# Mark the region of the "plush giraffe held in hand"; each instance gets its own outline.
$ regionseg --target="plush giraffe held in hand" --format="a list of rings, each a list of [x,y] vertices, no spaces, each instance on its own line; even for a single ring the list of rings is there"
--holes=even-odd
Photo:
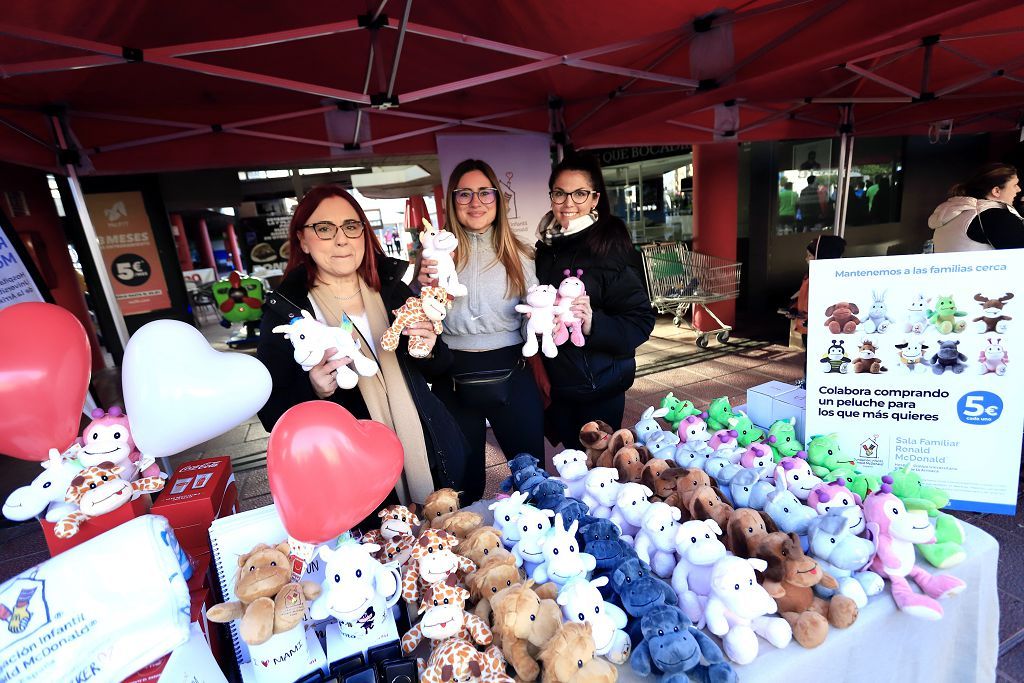
[[[413,323],[425,321],[431,321],[435,334],[440,335],[443,330],[442,322],[445,318],[452,305],[452,298],[444,288],[427,286],[422,288],[419,298],[410,297],[400,308],[393,311],[395,319],[388,330],[382,336],[381,345],[384,350],[393,351],[398,347],[402,331]],[[432,345],[421,337],[409,335],[409,355],[415,358],[425,358],[432,352]]]
[[[119,477],[124,468],[109,461],[105,461],[96,466],[87,467],[71,481],[65,497],[66,502],[79,505],[79,509],[70,513],[58,521],[53,530],[58,538],[69,538],[75,535],[84,521],[110,512],[135,499],[145,492],[157,492],[164,488],[164,480],[159,477],[146,477],[129,483]]]

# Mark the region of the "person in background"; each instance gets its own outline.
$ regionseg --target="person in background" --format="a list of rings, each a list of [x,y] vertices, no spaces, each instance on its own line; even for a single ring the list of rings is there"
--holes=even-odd
[[[467,501],[477,501],[484,493],[486,474],[485,442],[487,421],[506,459],[524,452],[544,460],[543,406],[540,392],[522,354],[524,318],[514,309],[529,288],[537,283],[532,248],[519,240],[509,225],[507,201],[490,166],[481,160],[468,159],[454,167],[447,185],[445,228],[456,236],[459,244],[454,256],[460,282],[468,288],[468,295],[457,298],[444,323],[443,341],[451,350],[453,361],[448,373],[434,381],[432,389],[457,420],[471,447],[463,481],[458,486]],[[436,260],[422,259],[417,280],[421,286],[435,284]]]
[[[783,182],[779,190],[778,209],[778,227],[783,229],[787,233],[791,231],[796,222],[796,208],[799,195],[793,189],[793,183],[787,180]]]
[[[812,260],[841,258],[845,250],[846,243],[843,238],[832,235],[819,235],[806,246],[805,262],[809,264]],[[800,288],[791,298],[791,317],[795,320],[795,330],[801,334],[805,349],[807,338],[808,303],[809,293],[809,272],[804,274]]]
[[[636,372],[635,350],[649,338],[656,321],[644,280],[640,256],[633,247],[624,222],[612,215],[600,166],[590,155],[564,158],[553,170],[548,181],[551,211],[541,219],[536,255],[537,276],[540,284],[558,287],[567,270],[574,275],[580,270],[587,294],[577,297],[570,306],[574,315],[583,321],[584,346],[578,347],[568,342],[559,347],[557,357],[543,359],[551,385],[551,404],[547,413],[549,434],[566,448],[581,448],[578,431],[588,421],[601,420],[618,430],[623,418],[626,390],[632,385]]]
[[[305,401],[328,400],[343,406],[358,419],[372,419],[395,431],[404,448],[404,471],[390,502],[421,503],[435,488],[451,486],[462,479],[466,447],[462,433],[442,403],[429,390],[426,378],[434,378],[445,372],[453,359],[449,348],[437,338],[429,322],[414,323],[405,330],[398,349],[386,352],[378,342],[393,321],[393,312],[414,294],[401,279],[409,263],[386,257],[360,206],[346,190],[333,184],[312,188],[297,205],[289,227],[290,257],[282,283],[266,299],[256,357],[267,367],[273,380],[271,396],[258,415],[268,433],[287,410]],[[327,326],[340,326],[346,317],[351,322],[353,335],[360,341],[362,354],[378,363],[378,374],[359,378],[356,388],[339,388],[335,371],[350,359],[329,360],[338,349],[328,348],[320,361],[307,372],[294,360],[292,343],[273,329],[286,324],[305,311]],[[431,355],[420,360],[409,356],[407,340],[414,335],[432,345]]]
[[[937,207],[928,220],[929,227],[934,230],[934,252],[939,253],[978,250],[1024,248],[1024,220],[1014,207],[1014,200],[1021,191],[1016,167],[1001,163],[993,163],[980,168],[971,178],[951,188],[948,199]]]
[[[819,197],[819,187],[817,183],[817,178],[813,175],[807,176],[807,186],[801,190],[797,203],[801,216],[801,232],[816,229],[821,222],[822,212],[821,203]]]

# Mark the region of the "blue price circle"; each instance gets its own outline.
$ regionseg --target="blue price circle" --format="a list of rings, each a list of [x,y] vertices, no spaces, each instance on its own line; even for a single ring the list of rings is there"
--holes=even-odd
[[[957,403],[957,408],[959,419],[966,424],[979,425],[990,424],[999,418],[1003,410],[1003,401],[998,395],[987,391],[973,391],[962,396]]]

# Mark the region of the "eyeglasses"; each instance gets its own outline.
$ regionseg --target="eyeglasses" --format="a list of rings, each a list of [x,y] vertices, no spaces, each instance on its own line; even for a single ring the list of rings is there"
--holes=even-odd
[[[483,188],[477,191],[469,189],[457,189],[452,192],[455,202],[460,205],[467,205],[472,203],[474,195],[479,198],[481,203],[487,205],[493,204],[496,200],[498,195],[498,190],[495,188]]]
[[[574,204],[583,204],[592,195],[599,194],[597,191],[580,188],[568,193],[560,189],[553,190],[548,193],[550,200],[555,204],[563,204],[567,197],[571,197]]]
[[[340,226],[328,221],[321,221],[316,223],[302,226],[313,230],[318,238],[322,240],[330,240],[335,238],[340,227],[346,237],[351,238],[356,238],[362,235],[366,225],[362,221],[354,220],[349,220],[344,222]]]

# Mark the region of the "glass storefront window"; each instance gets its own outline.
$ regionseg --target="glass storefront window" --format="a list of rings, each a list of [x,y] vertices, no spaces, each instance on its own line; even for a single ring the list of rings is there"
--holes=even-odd
[[[645,158],[639,153],[627,153],[627,150],[663,149],[661,148],[625,148],[615,151],[614,160],[630,159],[629,163],[607,164],[609,159],[601,158],[604,163],[603,173],[613,214],[622,218],[630,232],[633,242],[639,244],[654,242],[691,240],[693,235],[692,198],[692,184],[693,164],[689,148],[675,148],[658,158]]]

